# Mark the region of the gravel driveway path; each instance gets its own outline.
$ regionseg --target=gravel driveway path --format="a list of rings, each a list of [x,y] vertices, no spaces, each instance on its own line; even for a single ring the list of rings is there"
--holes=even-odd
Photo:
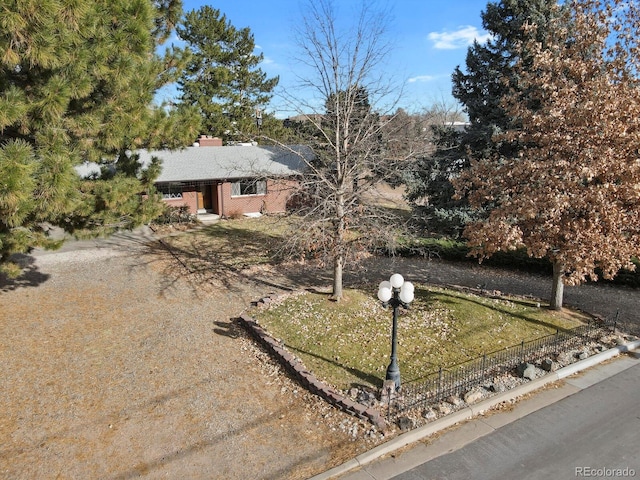
[[[151,251],[135,237],[115,244],[76,243],[74,250],[37,255],[28,266],[28,278],[18,284],[0,283],[0,366],[0,479],[128,479],[132,478],[209,479],[262,479],[305,478],[340,463],[367,446],[364,440],[355,441],[335,425],[351,419],[303,391],[275,368],[232,321],[259,294],[255,285],[237,282],[194,288],[193,284],[181,278],[179,264],[160,252]]]
[[[335,465],[372,446],[362,438],[353,439],[342,425],[353,420],[330,408],[286,378],[232,321],[250,302],[277,289],[330,284],[329,273],[300,267],[259,273],[255,282],[236,274],[205,282],[197,272],[187,277],[177,261],[161,248],[149,247],[149,238],[131,235],[104,242],[80,242],[55,253],[45,253],[23,259],[28,275],[18,283],[0,283],[0,362],[3,371],[0,383],[0,477],[13,479],[70,478],[270,479],[305,478]],[[346,283],[376,283],[397,271],[412,281],[463,285],[545,298],[551,279],[467,265],[417,259],[369,259],[359,272],[345,276]],[[606,316],[613,316],[618,308],[624,328],[637,331],[640,324],[639,291],[603,285],[591,285],[566,289],[566,303]]]

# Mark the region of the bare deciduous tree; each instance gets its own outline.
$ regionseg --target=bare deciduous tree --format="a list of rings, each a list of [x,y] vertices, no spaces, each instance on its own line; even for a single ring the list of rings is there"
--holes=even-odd
[[[365,2],[355,17],[355,25],[341,25],[332,0],[308,1],[297,38],[301,53],[300,85],[302,94],[290,92],[286,95],[292,106],[306,117],[304,142],[313,147],[314,159],[307,162],[307,172],[303,177],[296,212],[300,219],[297,232],[291,239],[296,245],[333,265],[333,298],[338,301],[343,297],[342,279],[344,266],[373,244],[389,241],[392,231],[386,222],[388,215],[377,209],[371,191],[393,169],[396,162],[386,155],[383,128],[390,118],[401,92],[392,86],[391,79],[385,73],[384,65],[390,54],[390,45],[384,40],[388,16]]]
[[[583,0],[570,2],[562,17],[550,25],[548,43],[543,49],[539,43],[530,43],[525,46],[532,51],[532,64],[520,69],[523,89],[510,95],[506,107],[520,126],[507,131],[502,138],[520,144],[519,155],[515,158],[498,157],[474,161],[471,169],[458,184],[459,192],[469,191],[473,205],[496,204],[487,221],[469,226],[465,232],[476,254],[486,258],[497,251],[525,247],[530,256],[549,259],[553,264],[553,285],[550,304],[553,309],[562,308],[563,284],[578,284],[588,278],[597,279],[599,271],[606,278],[611,278],[622,268],[633,270],[632,257],[640,255],[640,102],[638,73],[640,65],[640,8],[637,3],[620,0]]]

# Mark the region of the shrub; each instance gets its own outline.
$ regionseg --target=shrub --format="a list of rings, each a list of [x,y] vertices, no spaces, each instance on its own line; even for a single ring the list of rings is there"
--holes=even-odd
[[[197,215],[190,213],[188,206],[173,206],[167,205],[164,212],[160,216],[155,219],[153,223],[163,225],[172,225],[197,224]]]

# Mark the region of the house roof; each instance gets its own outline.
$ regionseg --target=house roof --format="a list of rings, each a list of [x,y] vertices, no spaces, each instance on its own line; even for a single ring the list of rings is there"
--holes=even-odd
[[[251,178],[271,176],[287,176],[300,174],[306,168],[303,158],[308,159],[312,158],[312,150],[305,146],[297,145],[288,147],[264,146],[189,147],[179,150],[171,151],[167,150],[153,151],[139,150],[140,161],[144,166],[148,165],[153,157],[157,157],[162,160],[162,172],[156,182],[177,182],[211,180],[220,180],[236,178]]]

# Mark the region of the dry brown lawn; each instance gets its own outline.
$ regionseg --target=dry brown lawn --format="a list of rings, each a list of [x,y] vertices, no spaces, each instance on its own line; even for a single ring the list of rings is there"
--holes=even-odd
[[[354,440],[337,425],[352,419],[334,410],[293,383],[236,326],[232,319],[262,293],[256,284],[231,275],[217,283],[187,272],[166,251],[135,242],[38,256],[28,267],[29,276],[16,283],[0,283],[0,364],[3,368],[0,383],[0,477],[10,479],[62,478],[69,479],[187,478],[234,479],[305,478],[335,465],[368,447],[363,439]]]

